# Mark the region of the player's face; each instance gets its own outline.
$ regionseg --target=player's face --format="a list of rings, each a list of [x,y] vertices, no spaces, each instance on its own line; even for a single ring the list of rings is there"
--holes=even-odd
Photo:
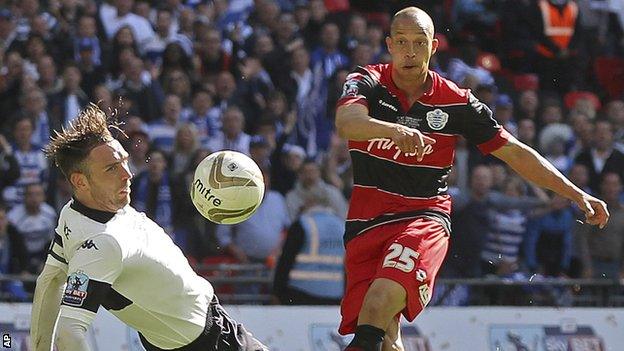
[[[393,62],[393,69],[402,79],[417,79],[427,72],[430,59],[437,49],[438,43],[437,39],[433,38],[432,29],[427,29],[426,23],[420,20],[412,18],[400,18],[395,20],[392,29],[391,36],[386,38],[386,43]]]
[[[95,147],[91,152],[87,160],[87,165],[89,173],[86,177],[86,185],[85,189],[89,195],[91,206],[95,206],[99,210],[115,212],[130,203],[130,183],[132,176],[128,166],[128,154],[117,140],[114,140],[105,144]]]

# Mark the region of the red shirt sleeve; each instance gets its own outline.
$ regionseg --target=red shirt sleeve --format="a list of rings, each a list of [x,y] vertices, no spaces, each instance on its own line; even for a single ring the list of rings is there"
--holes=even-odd
[[[478,149],[480,150],[482,154],[486,155],[491,153],[497,150],[506,144],[509,140],[511,135],[501,126],[498,132],[489,140],[477,145]]]
[[[358,103],[368,107],[367,96],[370,94],[374,84],[374,79],[370,76],[370,72],[361,67],[358,67],[346,77],[343,87],[343,91],[341,96],[337,102],[337,107],[344,105],[349,105],[354,103]]]
[[[368,108],[368,103],[365,97],[361,96],[356,96],[354,97],[350,96],[346,96],[340,98],[337,103],[336,106],[337,107],[344,105],[349,105],[355,103],[361,104]]]

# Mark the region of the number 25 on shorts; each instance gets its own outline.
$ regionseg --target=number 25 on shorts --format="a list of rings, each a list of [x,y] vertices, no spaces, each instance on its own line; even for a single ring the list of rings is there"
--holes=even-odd
[[[414,250],[408,247],[406,247],[398,243],[393,243],[388,249],[390,252],[385,256],[383,264],[383,268],[389,267],[390,268],[395,268],[407,273],[413,271],[415,267],[415,261],[419,258],[420,254]]]

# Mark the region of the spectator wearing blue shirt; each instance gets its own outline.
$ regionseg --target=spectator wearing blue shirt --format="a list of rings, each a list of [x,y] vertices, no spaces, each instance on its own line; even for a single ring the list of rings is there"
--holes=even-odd
[[[213,97],[207,90],[200,89],[195,91],[192,98],[192,107],[187,113],[186,119],[195,125],[202,144],[206,144],[211,138],[217,134],[221,127],[221,113],[220,109],[214,106]]]
[[[166,95],[163,106],[163,117],[148,124],[147,131],[153,147],[158,149],[170,155],[174,148],[174,142],[176,133],[179,125],[182,108],[181,101],[179,97],[175,95]]]
[[[92,54],[90,56],[91,62],[94,66],[101,66],[102,51],[99,38],[97,36],[97,27],[95,18],[91,16],[85,15],[78,20],[77,33],[74,39],[74,61],[81,61],[81,52],[88,48]]]
[[[568,200],[556,194],[551,201],[549,211],[545,214],[534,219],[529,223],[525,244],[525,261],[528,268],[532,271],[541,273],[547,276],[552,276],[556,277],[561,276],[566,273],[570,265],[572,254],[573,233],[572,232],[575,221],[573,211]]]
[[[175,237],[174,227],[174,208],[172,190],[172,181],[167,170],[167,161],[163,152],[158,150],[152,150],[148,155],[147,170],[139,174],[133,182],[131,186],[133,195],[131,205],[138,211],[144,212],[151,219],[164,228],[166,232]]]
[[[9,186],[5,188],[2,195],[8,206],[11,207],[22,203],[24,198],[24,189],[28,184],[37,183],[47,183],[48,179],[48,163],[39,145],[31,143],[31,136],[33,132],[33,125],[31,120],[26,117],[19,118],[14,127],[13,140],[14,138],[13,154],[18,164],[20,171],[20,176],[13,186]]]
[[[327,102],[328,91],[331,87],[328,83],[336,71],[340,68],[349,66],[350,62],[348,57],[339,50],[340,34],[340,29],[335,23],[327,22],[322,27],[320,37],[321,41],[320,46],[311,53],[310,62],[312,69],[314,83],[310,97],[315,103],[306,107],[313,109],[304,113],[313,116],[316,126],[316,143],[319,150],[325,150],[328,148],[331,134],[334,130],[333,121],[327,118]],[[316,150],[307,149],[313,154],[316,154]]]
[[[33,183],[25,187],[24,203],[14,207],[7,214],[7,218],[10,224],[15,228],[25,244],[27,261],[26,266],[28,271],[33,274],[40,272],[47,256],[47,250],[54,235],[54,231],[57,224],[57,215],[55,210],[45,202],[45,193],[42,185],[38,183]]]
[[[10,225],[7,219],[6,206],[0,202],[0,274],[21,274],[28,273],[26,269],[27,260],[25,247],[23,238],[19,235],[14,227]],[[9,300],[26,301],[28,297],[21,281],[11,280],[0,282],[0,295],[8,296]]]

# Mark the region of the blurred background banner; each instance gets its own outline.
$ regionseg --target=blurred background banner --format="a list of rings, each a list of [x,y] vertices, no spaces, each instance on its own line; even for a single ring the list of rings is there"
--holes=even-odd
[[[597,308],[560,308],[482,307],[433,307],[425,310],[416,323],[404,323],[402,330],[406,351],[464,351],[469,350],[500,351],[621,351],[624,344],[624,308],[601,309]],[[340,351],[348,344],[350,338],[337,335],[339,312],[338,306],[316,306],[304,307],[229,305],[227,309],[231,316],[253,331],[254,335],[273,351]],[[92,350],[107,351],[143,351],[136,332],[122,324],[106,311],[100,311],[89,333],[89,339],[93,346]],[[26,351],[30,349],[25,345],[28,335],[28,321],[30,317],[30,304],[13,304],[0,304],[0,334],[10,333],[12,340],[12,350]],[[271,323],[266,323],[270,315]]]

